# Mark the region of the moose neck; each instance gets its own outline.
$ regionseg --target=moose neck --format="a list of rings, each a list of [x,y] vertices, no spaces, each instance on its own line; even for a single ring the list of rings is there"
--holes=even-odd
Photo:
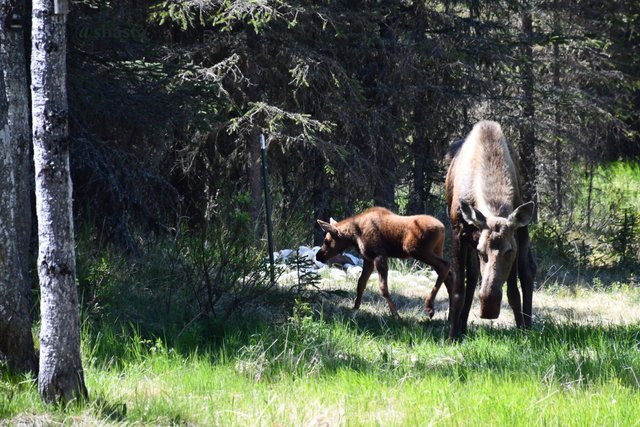
[[[360,228],[355,220],[351,217],[343,220],[338,223],[337,226],[341,233],[341,237],[349,242],[350,246],[357,246],[357,236],[361,234]]]
[[[520,196],[517,185],[517,174],[515,165],[512,159],[508,145],[503,137],[497,138],[480,138],[478,153],[480,160],[475,171],[475,178],[476,200],[478,209],[486,215],[491,216],[507,217],[520,202]],[[490,165],[491,173],[486,173],[487,165]]]

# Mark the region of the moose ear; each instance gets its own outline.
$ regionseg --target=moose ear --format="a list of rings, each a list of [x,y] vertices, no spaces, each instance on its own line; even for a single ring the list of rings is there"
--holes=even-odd
[[[463,218],[466,222],[475,226],[480,230],[488,228],[485,216],[481,212],[462,200],[460,200],[460,208]]]
[[[533,213],[535,208],[535,202],[531,201],[517,207],[509,216],[508,219],[509,223],[516,228],[520,228],[529,224],[533,217]]]
[[[327,232],[335,236],[339,236],[339,231],[334,225],[318,219],[317,222],[323,231]]]

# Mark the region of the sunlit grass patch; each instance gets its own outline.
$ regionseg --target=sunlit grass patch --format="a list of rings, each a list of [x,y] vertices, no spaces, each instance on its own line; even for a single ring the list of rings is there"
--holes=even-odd
[[[410,313],[398,322],[385,312],[364,311],[354,318],[349,310],[324,311],[331,299],[311,304],[299,301],[285,321],[257,322],[246,316],[203,331],[200,342],[188,337],[147,337],[132,325],[84,324],[83,342],[85,376],[92,400],[86,404],[57,410],[41,405],[34,380],[3,378],[0,400],[0,416],[10,424],[153,425],[241,426],[308,425],[366,426],[381,425],[631,425],[640,418],[640,327],[638,322],[625,322],[614,318],[599,322],[553,315],[553,310],[584,298],[602,302],[610,298],[629,308],[636,294],[633,288],[621,293],[594,289],[571,292],[536,293],[536,320],[531,331],[515,330],[509,310],[502,314],[504,323],[489,324],[473,323],[466,338],[458,344],[446,341],[448,326],[444,320],[430,320]],[[402,286],[396,291],[406,298],[408,308],[421,305],[421,298],[403,294]],[[373,288],[369,300],[382,299]],[[552,308],[548,311],[540,311],[545,304]]]

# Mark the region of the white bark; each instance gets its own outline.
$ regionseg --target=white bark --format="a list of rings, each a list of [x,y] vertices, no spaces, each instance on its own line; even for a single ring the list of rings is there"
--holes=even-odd
[[[0,69],[3,73],[0,77],[0,357],[6,360],[10,367],[18,371],[36,371],[36,359],[31,331],[31,318],[29,313],[30,295],[30,284],[28,273],[29,240],[31,221],[30,192],[30,172],[29,147],[30,141],[28,87],[23,31],[6,28],[6,17],[9,0],[1,0],[0,5]]]
[[[85,386],[80,354],[80,334],[78,296],[75,279],[75,245],[72,215],[72,187],[69,165],[68,115],[66,86],[66,15],[54,14],[54,0],[34,0],[32,20],[32,57],[31,61],[33,138],[39,249],[37,266],[41,291],[41,318],[39,391],[42,398],[48,402],[67,401],[87,394]]]

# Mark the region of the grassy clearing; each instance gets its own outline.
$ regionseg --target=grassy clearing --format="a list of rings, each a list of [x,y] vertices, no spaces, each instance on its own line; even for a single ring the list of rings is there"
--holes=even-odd
[[[0,388],[0,424],[167,425],[256,425],[260,426],[417,425],[640,425],[640,328],[637,317],[628,318],[624,313],[636,315],[640,294],[636,288],[617,290],[548,291],[536,294],[536,328],[526,332],[513,330],[510,310],[503,311],[500,322],[484,323],[474,318],[469,336],[460,345],[446,342],[447,325],[444,320],[446,292],[439,294],[437,317],[429,321],[421,311],[419,298],[426,290],[423,277],[398,277],[390,283],[404,319],[398,322],[391,320],[373,282],[358,316],[353,318],[349,309],[353,295],[354,279],[325,283],[325,288],[350,290],[348,297],[330,294],[318,305],[299,303],[286,321],[271,322],[234,319],[225,325],[213,325],[195,335],[146,340],[136,328],[107,325],[86,325],[83,339],[86,377],[93,401],[81,407],[71,405],[66,411],[46,409],[39,401],[33,379],[3,378]],[[582,313],[600,309],[597,302],[615,301],[590,318]],[[565,306],[572,308],[574,315],[558,309]]]
[[[618,161],[603,165],[599,165],[595,179],[594,187],[598,189],[608,190],[610,194],[612,190],[621,192],[625,195],[626,203],[630,206],[640,207],[640,163]]]

